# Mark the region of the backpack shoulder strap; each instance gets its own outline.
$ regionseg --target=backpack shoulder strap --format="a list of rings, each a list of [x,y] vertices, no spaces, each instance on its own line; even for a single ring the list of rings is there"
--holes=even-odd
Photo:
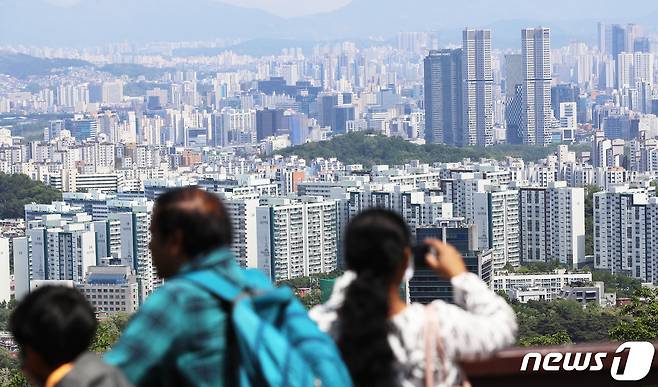
[[[179,278],[192,282],[197,285],[208,291],[217,297],[225,301],[231,302],[237,299],[244,292],[243,288],[211,270],[205,270],[201,271],[197,271],[184,274]]]
[[[188,281],[202,289],[208,292],[219,301],[222,308],[229,317],[229,321],[233,313],[233,304],[244,292],[241,287],[215,272],[211,270],[205,270],[186,273],[178,278]],[[239,361],[240,357],[239,348],[237,341],[233,324],[228,324],[226,334],[226,346],[227,350],[226,355],[225,378],[230,386],[239,385],[238,380],[240,380],[240,366]]]

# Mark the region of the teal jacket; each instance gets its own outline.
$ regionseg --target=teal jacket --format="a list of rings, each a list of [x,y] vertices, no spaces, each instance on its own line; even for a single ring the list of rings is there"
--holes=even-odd
[[[104,358],[106,362],[121,369],[129,380],[137,386],[206,386],[221,387],[227,385],[225,364],[227,316],[219,301],[206,291],[188,281],[173,277],[148,297],[129,323],[119,341]],[[238,284],[243,283],[243,271],[236,265],[234,257],[228,249],[222,249],[187,264],[180,271],[178,275],[194,271],[211,269]]]

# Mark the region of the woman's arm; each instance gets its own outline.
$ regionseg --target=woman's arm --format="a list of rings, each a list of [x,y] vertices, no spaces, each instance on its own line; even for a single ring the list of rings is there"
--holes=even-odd
[[[441,302],[435,302],[432,306],[436,308],[439,320],[439,330],[446,356],[461,359],[482,357],[512,344],[516,341],[517,326],[515,313],[503,298],[497,295],[477,276],[467,271],[460,253],[453,247],[435,240],[430,240],[426,243],[435,251],[426,257],[427,263],[437,274],[450,279],[454,290],[454,297],[456,305],[451,305]]]
[[[432,305],[436,308],[439,321],[439,331],[444,347],[446,356],[459,359],[469,359],[487,356],[493,352],[502,349],[515,343],[518,328],[514,311],[503,298],[492,292],[479,277],[471,273],[464,273],[451,279],[456,305],[452,305],[438,302]]]

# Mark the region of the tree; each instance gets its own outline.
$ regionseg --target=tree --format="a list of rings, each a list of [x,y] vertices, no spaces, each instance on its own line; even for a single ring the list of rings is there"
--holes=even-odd
[[[539,336],[553,335],[557,332],[566,332],[571,340],[577,343],[603,341],[608,339],[607,332],[620,323],[623,319],[615,309],[602,308],[593,302],[585,308],[578,302],[570,300],[555,300],[550,302],[542,301],[531,301],[526,304],[512,303],[512,306],[516,313],[519,327],[519,339],[527,341]]]
[[[503,268],[502,270],[510,273],[514,273],[516,270],[516,269],[511,263],[507,263]]]
[[[322,293],[320,289],[310,289],[307,293],[300,297],[300,300],[305,307],[309,310],[314,307],[322,303]]]
[[[285,280],[277,282],[277,286],[287,286],[295,290],[302,289],[312,289],[319,288],[319,279],[331,279],[336,278],[343,274],[342,270],[337,270],[329,273],[324,273],[314,274],[310,276],[306,277],[302,277],[294,278],[289,280]]]
[[[62,193],[38,181],[31,180],[28,176],[19,174],[11,175],[0,173],[0,219],[15,218],[24,218],[24,205],[31,203],[49,203],[62,199]]]
[[[610,339],[618,341],[656,341],[658,337],[658,291],[645,288],[636,289],[630,304],[623,307],[620,315],[627,317],[608,332]]]
[[[29,385],[22,373],[20,363],[15,355],[3,348],[0,348],[0,385],[11,387],[25,387]]]
[[[1,347],[0,348],[0,369],[20,369],[20,365],[18,360],[15,355],[11,353],[7,350]]]
[[[562,345],[569,344],[573,344],[571,339],[566,331],[560,331],[553,334],[548,335],[544,335],[521,339],[519,342],[519,345],[524,347],[547,346]]]
[[[333,279],[339,277],[343,272],[339,270],[336,271],[328,273],[315,274],[309,277],[301,277],[278,282],[276,286],[287,286],[292,288],[306,308],[309,309],[322,303],[322,292],[320,286],[320,280],[325,279]]]
[[[90,346],[90,350],[94,352],[101,353],[109,351],[113,345],[117,342],[129,320],[129,315],[125,314],[115,314],[99,321],[99,322],[95,336]]]
[[[11,376],[7,385],[9,387],[28,387],[29,385],[28,381],[21,371],[20,370],[16,370],[11,373]]]
[[[548,262],[534,262],[524,265],[520,267],[515,271],[518,273],[527,274],[550,273],[557,269],[566,268],[558,261],[550,261]]]
[[[607,271],[597,270],[592,273],[592,280],[597,281],[604,282],[605,288],[607,292],[613,292],[617,294],[617,298],[628,298],[633,296],[636,291],[642,288],[641,281],[637,279],[623,275],[617,274],[613,274]]]
[[[328,158],[336,158],[346,164],[361,164],[368,168],[377,164],[400,165],[416,159],[425,163],[459,161],[465,158],[476,159],[484,158],[503,159],[510,157],[522,158],[527,161],[536,161],[554,153],[557,145],[547,147],[523,145],[498,145],[486,148],[468,147],[454,147],[438,144],[416,145],[398,137],[388,137],[378,134],[359,132],[355,132],[344,135],[336,136],[328,141],[310,143],[285,149],[278,153],[284,156],[296,155],[307,160],[319,157]]]
[[[2,331],[6,331],[8,327],[8,323],[13,307],[3,302],[0,306],[0,330]]]

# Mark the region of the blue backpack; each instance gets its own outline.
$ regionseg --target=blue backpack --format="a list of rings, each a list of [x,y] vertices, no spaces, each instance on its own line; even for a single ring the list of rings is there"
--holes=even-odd
[[[229,326],[229,348],[233,366],[228,366],[233,373],[231,377],[235,381],[231,385],[246,387],[263,386],[281,387],[352,386],[351,378],[332,339],[320,330],[309,317],[305,308],[287,287],[275,288],[263,274],[255,270],[245,270],[245,284],[239,285],[210,270],[186,273],[182,278],[190,281],[208,291],[228,306]]]

